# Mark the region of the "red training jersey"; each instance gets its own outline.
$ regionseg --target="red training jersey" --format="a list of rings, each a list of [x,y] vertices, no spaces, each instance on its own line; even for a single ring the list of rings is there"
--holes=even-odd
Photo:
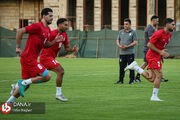
[[[166,46],[169,42],[171,35],[172,35],[170,31],[167,35],[164,30],[165,29],[161,29],[161,30],[156,31],[151,38],[149,42],[154,45],[157,49],[161,50],[165,49]],[[148,57],[153,56],[151,57],[161,58],[161,55],[158,53],[150,49],[149,48],[147,55],[146,56]]]
[[[36,62],[39,55],[40,52],[44,46],[45,42],[50,39],[50,28],[48,27],[44,27],[43,23],[42,22],[38,22],[38,23],[33,24],[29,26],[24,27],[29,35],[27,41],[26,46],[22,55],[21,58],[25,59],[29,61],[33,61],[36,60]]]
[[[66,45],[70,44],[69,43],[68,39],[67,34],[68,33],[64,32],[60,34],[56,28],[55,30],[51,31],[50,40],[51,41],[53,41],[56,37],[57,36],[63,36],[63,37],[62,41],[59,42],[49,48],[45,49],[43,49],[43,50],[40,57],[49,56],[55,58],[57,55],[63,44]]]

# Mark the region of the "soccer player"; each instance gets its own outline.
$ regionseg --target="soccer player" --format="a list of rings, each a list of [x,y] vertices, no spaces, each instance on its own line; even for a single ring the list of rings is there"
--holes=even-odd
[[[158,16],[155,16],[155,15],[151,17],[151,23],[146,27],[145,32],[145,39],[144,48],[143,53],[144,51],[144,61],[142,65],[140,67],[143,69],[145,69],[148,64],[147,60],[146,59],[146,55],[149,49],[147,46],[147,45],[153,34],[156,30],[156,28],[159,22],[159,20]],[[140,78],[140,74],[138,72],[135,79],[136,82],[141,82]],[[168,80],[163,78],[163,76],[161,80],[163,82],[167,82]]]
[[[78,52],[78,47],[70,48],[68,38],[66,31],[67,29],[68,31],[68,23],[67,19],[63,18],[61,18],[57,20],[57,29],[56,29],[52,31],[51,30],[50,41],[52,41],[57,37],[61,37],[62,35],[62,41],[61,41],[57,43],[51,47],[43,50],[40,56],[40,62],[43,66],[49,70],[50,70],[56,73],[57,74],[56,81],[56,90],[57,88],[56,95],[56,99],[63,101],[68,101],[68,99],[63,96],[62,93],[62,81],[64,73],[64,69],[63,68],[55,59],[56,58],[58,53],[62,46],[63,44],[64,46],[66,51],[71,52]],[[11,94],[13,93],[15,88],[17,88],[17,84],[12,84],[11,87],[12,87]]]
[[[23,98],[24,96],[24,90],[28,88],[30,84],[35,83],[40,83],[49,81],[51,77],[50,73],[48,73],[48,71],[42,64],[37,62],[37,59],[39,54],[43,47],[46,48],[47,48],[55,44],[60,41],[62,40],[58,37],[54,40],[51,42],[48,41],[50,34],[50,28],[47,26],[52,23],[53,17],[53,13],[52,9],[48,8],[44,8],[41,13],[42,20],[40,22],[18,29],[16,36],[16,53],[17,53],[22,56],[20,60],[21,64],[22,80],[19,80],[18,83],[18,87],[6,102],[10,104],[11,104],[21,95]],[[23,53],[22,52],[20,46],[22,38],[24,33],[28,33],[29,35],[27,41],[26,46]]]
[[[40,56],[40,63],[45,66],[48,70],[51,70],[57,74],[56,81],[56,90],[57,88],[56,95],[56,99],[63,101],[68,101],[68,99],[63,96],[61,91],[62,85],[62,81],[64,73],[64,69],[63,68],[55,59],[56,58],[58,53],[64,43],[65,50],[69,52],[78,52],[78,47],[70,48],[68,38],[66,31],[67,29],[68,31],[68,23],[67,19],[63,18],[61,18],[57,20],[57,29],[56,29],[52,31],[51,30],[51,34],[50,41],[54,40],[57,36],[62,37],[62,41],[61,41],[57,43],[51,47],[46,49],[43,49],[42,54]]]
[[[148,62],[148,66],[147,68],[148,72],[144,71],[141,67],[139,67],[136,61],[135,61],[125,68],[125,72],[127,70],[135,70],[149,81],[154,83],[154,86],[152,95],[150,100],[153,101],[162,101],[160,98],[159,100],[158,93],[161,81],[162,75],[161,69],[162,67],[161,60],[163,63],[163,57],[165,57],[165,58],[169,56],[169,53],[165,52],[165,48],[168,43],[171,36],[171,32],[174,30],[175,26],[174,20],[170,18],[166,18],[164,21],[164,29],[156,31],[151,38],[148,44],[147,45],[149,48],[148,52],[146,56],[147,62]]]

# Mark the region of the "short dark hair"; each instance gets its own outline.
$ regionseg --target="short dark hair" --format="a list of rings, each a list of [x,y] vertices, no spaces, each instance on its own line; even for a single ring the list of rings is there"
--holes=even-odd
[[[158,19],[159,17],[155,15],[154,14],[151,18],[151,22],[153,19]]]
[[[52,12],[54,11],[50,8],[44,8],[41,12],[41,17],[43,17],[43,15],[48,15],[49,13],[47,12]]]
[[[165,20],[164,18],[163,25],[164,26],[167,24],[169,24],[173,22],[174,20],[170,18],[166,18]]]
[[[65,18],[59,18],[57,21],[57,26],[62,23],[66,21],[69,21]]]
[[[124,21],[125,22],[129,22],[129,24],[131,24],[131,20],[129,18],[125,18]]]

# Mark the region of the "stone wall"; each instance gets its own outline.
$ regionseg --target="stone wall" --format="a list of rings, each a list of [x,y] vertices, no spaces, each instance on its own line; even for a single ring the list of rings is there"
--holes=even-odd
[[[94,3],[94,30],[97,31],[101,30],[101,0],[95,0]]]
[[[135,30],[136,28],[136,16],[137,18],[136,13],[137,5],[136,4],[136,0],[129,0],[129,17],[131,20],[131,28]]]
[[[112,26],[112,28],[111,26],[112,30],[118,30],[119,28],[119,0],[112,0],[112,19],[111,17],[112,21],[111,19],[112,23],[111,24]]]
[[[34,22],[38,22],[39,20],[40,12],[37,10],[40,9],[40,11],[43,7],[43,2],[41,1],[39,5],[38,1],[24,1],[24,12],[22,12],[22,3],[20,1],[14,0],[9,1],[7,0],[1,0],[0,5],[1,16],[0,21],[0,26],[8,29],[14,29],[12,28],[18,29],[19,27],[19,20],[22,19],[22,15],[23,17],[23,19],[33,20]],[[37,7],[41,6],[40,7],[40,8]]]

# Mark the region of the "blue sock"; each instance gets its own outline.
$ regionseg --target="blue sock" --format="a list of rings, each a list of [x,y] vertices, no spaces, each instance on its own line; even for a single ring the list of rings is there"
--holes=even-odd
[[[45,81],[39,80],[38,83],[43,83]]]

